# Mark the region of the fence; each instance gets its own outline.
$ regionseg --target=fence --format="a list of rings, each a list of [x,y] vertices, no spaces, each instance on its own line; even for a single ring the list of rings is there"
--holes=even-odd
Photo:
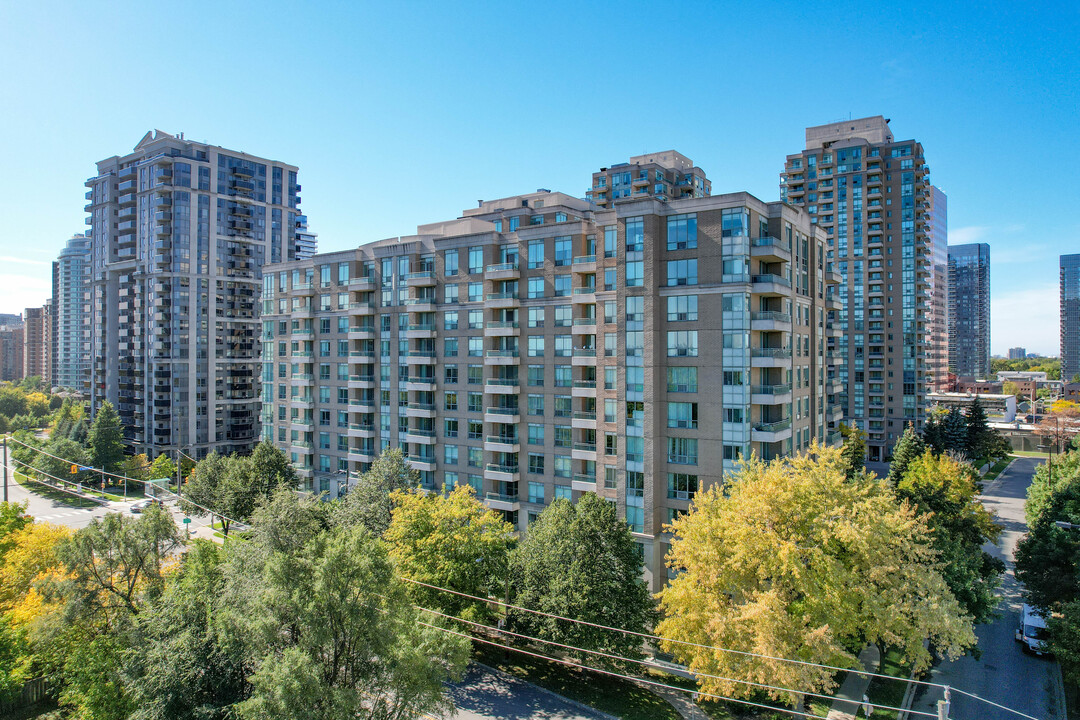
[[[10,701],[0,701],[0,716],[4,716],[17,710],[28,707],[44,699],[47,693],[47,684],[45,678],[39,678],[26,681],[19,696]]]

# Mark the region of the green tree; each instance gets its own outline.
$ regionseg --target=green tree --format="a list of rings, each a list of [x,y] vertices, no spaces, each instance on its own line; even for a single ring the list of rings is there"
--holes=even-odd
[[[150,465],[149,476],[150,479],[162,479],[167,478],[172,479],[176,477],[177,473],[176,466],[171,457],[166,453],[160,453]]]
[[[926,444],[922,437],[915,431],[913,425],[909,423],[893,449],[888,480],[893,487],[897,486],[907,469],[910,463],[924,454],[926,450]]]
[[[1041,520],[1018,542],[1016,552],[1016,577],[1024,585],[1028,601],[1032,604],[1049,611],[1057,611],[1067,604],[1080,600],[1080,539],[1074,530],[1059,528],[1050,517]]]
[[[966,419],[957,406],[953,406],[943,420],[943,433],[945,450],[958,454],[966,454],[968,432]]]
[[[969,406],[966,418],[965,452],[968,457],[977,462],[987,459],[993,443],[994,433],[989,426],[986,414],[981,402],[977,395]]]
[[[1028,527],[1034,527],[1048,510],[1054,493],[1061,489],[1080,482],[1080,452],[1069,452],[1056,458],[1052,464],[1043,463],[1038,466],[1026,492],[1025,517]]]
[[[923,435],[922,436],[927,447],[936,453],[941,453],[945,451],[945,444],[944,429],[942,425],[941,419],[933,414],[929,414],[924,423]]]
[[[262,440],[254,449],[250,457],[251,471],[255,476],[257,487],[260,482],[263,486],[259,493],[261,497],[268,497],[278,488],[283,486],[294,490],[299,487],[299,477],[294,467],[285,453],[267,440]]]
[[[1,501],[0,506],[0,563],[2,563],[6,552],[15,544],[14,533],[33,522],[33,518],[26,514],[28,503]]]
[[[419,486],[419,473],[408,465],[400,448],[390,448],[383,451],[375,460],[368,471],[360,476],[355,487],[351,489],[345,497],[336,501],[333,516],[335,524],[343,526],[361,525],[380,537],[390,525],[393,505],[391,494],[397,490],[408,490]]]
[[[847,465],[846,477],[850,480],[854,480],[865,468],[865,459],[866,453],[865,434],[859,427],[840,424],[840,431],[843,436],[842,455]]]
[[[1080,684],[1080,601],[1072,601],[1060,608],[1058,613],[1050,617],[1047,622],[1047,631],[1049,648],[1061,665],[1062,674],[1067,682],[1074,685]]]
[[[421,491],[394,491],[392,521],[384,536],[389,546],[389,555],[402,577],[476,596],[500,595],[506,577],[513,526],[476,499],[474,489],[461,484],[446,497]],[[410,584],[407,589],[416,602],[425,607],[438,609],[445,613],[483,622],[489,619],[491,609],[488,604]]]
[[[619,518],[613,505],[591,493],[585,493],[576,504],[564,499],[557,499],[542,512],[511,555],[511,595],[513,604],[547,613],[620,628],[640,633],[648,632],[655,619],[654,603],[642,577],[643,567],[641,553],[625,521]],[[633,658],[641,657],[640,638],[515,610],[510,610],[507,620],[511,628],[522,633],[575,646]],[[590,663],[600,662],[595,656],[587,656]]]
[[[83,482],[99,479],[94,477],[84,470],[71,473],[71,465],[86,466],[89,462],[87,454],[83,447],[68,439],[58,439],[49,442],[44,448],[45,452],[37,454],[32,466],[41,479],[54,484],[58,481]]]
[[[848,463],[840,449],[812,444],[809,453],[764,463],[756,459],[744,464],[726,482],[698,494],[689,513],[672,523],[673,538],[667,564],[679,572],[660,594],[664,618],[656,632],[668,640],[662,646],[694,672],[725,677],[732,681],[698,677],[702,691],[744,697],[758,691],[737,681],[745,680],[807,691],[828,691],[836,685],[833,670],[711,650],[682,643],[726,648],[829,665],[855,666],[854,650],[869,642],[898,647],[917,670],[929,666],[931,658],[923,643],[928,637],[940,653],[953,658],[976,643],[972,624],[938,572],[928,522],[909,505],[900,503],[887,482],[867,473],[848,479]],[[777,699],[797,702],[790,693],[770,692]]]
[[[1002,530],[979,499],[978,474],[970,464],[960,462],[947,455],[936,455],[928,451],[910,463],[896,487],[898,497],[909,502],[927,520],[932,532],[932,545],[939,554],[942,576],[966,613],[981,623],[990,620],[999,601],[996,591],[1005,568],[1004,563],[981,549],[985,544],[998,541]]]
[[[199,515],[209,514],[221,518],[223,532],[227,537],[233,521],[247,521],[255,511],[260,502],[267,500],[280,488],[296,489],[296,474],[290,467],[282,469],[279,461],[280,451],[260,444],[255,455],[247,456],[235,455],[221,456],[214,451],[196,465],[183,490],[181,504],[185,511]]]
[[[26,394],[15,387],[8,385],[0,386],[0,414],[9,418],[26,413]]]
[[[413,607],[387,556],[384,544],[362,527],[338,528],[320,533],[295,552],[270,552],[257,542],[232,544],[227,551],[231,555],[226,572],[222,634],[241,641],[253,667],[250,697],[235,707],[241,718],[269,719],[288,717],[334,720],[359,717],[400,718],[449,711],[442,683],[460,677],[468,658],[469,645],[466,640],[420,624],[423,616]]]
[[[104,401],[98,409],[97,413],[92,422],[87,439],[93,466],[109,472],[114,472],[118,470],[124,458],[123,432],[118,415],[110,402]]]

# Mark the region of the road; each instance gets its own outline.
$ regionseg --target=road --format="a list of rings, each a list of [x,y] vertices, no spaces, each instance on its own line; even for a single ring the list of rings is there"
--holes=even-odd
[[[508,720],[515,719],[556,720],[603,720],[609,716],[569,702],[563,698],[506,674],[472,663],[461,683],[448,686],[448,695],[455,705],[454,720]]]
[[[1027,530],[1024,515],[1026,490],[1041,459],[1017,457],[1008,469],[984,489],[982,499],[987,508],[994,512],[1005,529],[998,544],[985,549],[1006,562],[1007,570],[1001,586],[1002,603],[998,610],[1000,616],[994,623],[977,627],[981,660],[967,655],[954,662],[945,662],[933,670],[929,680],[965,690],[1043,720],[1065,720],[1059,667],[1055,660],[1026,655],[1013,637],[1018,622],[1022,591],[1014,576],[1014,553],[1017,542]],[[1016,720],[1020,716],[953,692],[950,716],[953,720]],[[914,711],[936,712],[936,703],[942,696],[940,691],[919,693],[913,706]]]

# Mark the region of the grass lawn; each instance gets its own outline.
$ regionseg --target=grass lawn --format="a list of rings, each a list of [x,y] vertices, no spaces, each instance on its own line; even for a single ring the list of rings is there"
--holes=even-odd
[[[886,680],[882,678],[872,678],[867,694],[872,703],[897,707],[901,705],[906,689],[907,683],[903,681],[910,677],[911,666],[903,662],[901,650],[894,648],[887,648],[882,658],[878,672],[898,678],[903,680]],[[875,708],[872,716],[873,720],[894,720],[897,716],[897,712]]]
[[[629,720],[680,720],[680,716],[671,705],[654,693],[636,684],[617,678],[575,669],[558,663],[550,662],[519,653],[510,652],[508,662],[503,650],[481,643],[474,643],[473,658],[479,662],[546,689],[604,712]]]
[[[1012,456],[1023,457],[1028,457],[1041,458],[1045,459],[1047,456],[1047,452],[1035,451],[1015,451],[1015,450],[1010,453]]]
[[[28,491],[52,501],[66,504],[74,507],[83,508],[98,507],[100,503],[55,488],[29,479],[23,473],[15,472],[15,480]]]
[[[984,476],[982,482],[987,483],[993,481],[1011,463],[1011,458],[1007,458],[1006,460],[1000,461],[990,468]]]

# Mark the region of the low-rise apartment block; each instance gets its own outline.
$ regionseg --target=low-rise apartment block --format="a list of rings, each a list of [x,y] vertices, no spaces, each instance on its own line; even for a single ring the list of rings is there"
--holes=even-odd
[[[616,504],[641,544],[653,588],[664,582],[665,525],[688,507],[696,492],[718,482],[750,453],[768,459],[804,449],[811,441],[838,442],[840,355],[825,352],[826,310],[840,306],[832,291],[841,279],[824,266],[824,235],[801,209],[739,193],[672,200],[629,196],[606,206],[555,192],[544,191],[480,203],[456,220],[419,227],[416,234],[265,268],[262,299],[263,435],[288,452],[311,490],[336,495],[386,447],[401,446],[429,489],[466,483],[521,531],[552,500],[592,491]]]

